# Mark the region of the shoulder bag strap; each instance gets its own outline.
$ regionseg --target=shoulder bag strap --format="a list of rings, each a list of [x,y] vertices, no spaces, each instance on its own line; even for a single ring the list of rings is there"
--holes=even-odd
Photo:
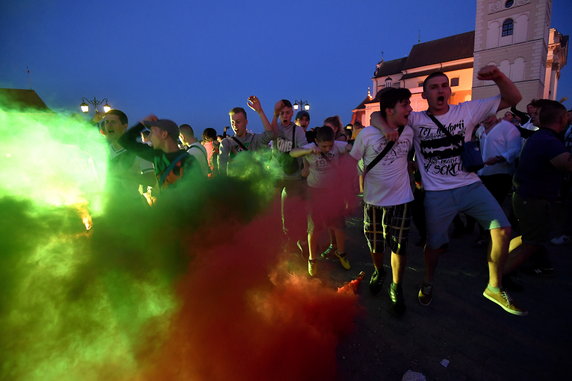
[[[368,172],[386,155],[391,149],[399,138],[404,128],[405,127],[399,127],[398,132],[398,138],[394,141],[389,142],[376,158],[369,163],[365,169],[364,174],[364,175]]]
[[[448,138],[452,140],[453,144],[454,143],[454,139],[451,133],[448,131],[446,129],[440,121],[433,115],[427,111],[426,110],[426,114]]]
[[[236,136],[232,136],[231,138],[240,146],[240,148],[246,151],[248,151],[248,150],[244,145]]]

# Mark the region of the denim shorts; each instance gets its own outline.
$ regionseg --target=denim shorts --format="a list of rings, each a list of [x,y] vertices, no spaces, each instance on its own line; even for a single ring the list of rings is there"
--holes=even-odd
[[[425,198],[425,206],[427,230],[427,246],[432,249],[436,249],[449,242],[448,233],[448,229],[455,216],[459,213],[462,212],[476,219],[483,228],[487,230],[504,227],[510,227],[510,224],[502,208],[491,194],[481,182],[475,183],[454,189],[439,191],[426,191]]]

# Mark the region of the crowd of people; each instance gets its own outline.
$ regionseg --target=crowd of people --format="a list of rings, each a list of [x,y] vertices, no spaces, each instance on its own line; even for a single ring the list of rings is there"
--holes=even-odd
[[[428,110],[413,112],[410,101],[411,92],[404,88],[385,88],[375,96],[381,110],[372,114],[370,125],[364,128],[360,123],[344,126],[338,116],[327,117],[319,127],[310,128],[310,114],[306,111],[294,112],[292,104],[283,98],[276,103],[270,120],[257,96],[247,98],[247,106],[258,115],[264,130],[260,134],[248,130],[247,109],[237,106],[229,111],[230,130],[226,126],[221,136],[212,128],[205,129],[199,137],[190,124],[180,124],[150,115],[129,129],[127,116],[118,109],[107,112],[101,124],[102,133],[108,138],[111,153],[110,170],[112,181],[127,193],[152,205],[171,187],[189,173],[202,177],[231,176],[234,159],[243,152],[269,150],[280,173],[274,187],[282,205],[282,229],[288,241],[307,254],[309,276],[317,276],[322,258],[333,258],[346,270],[351,269],[350,256],[346,253],[344,221],[350,204],[350,196],[340,191],[340,175],[354,193],[363,195],[363,229],[374,268],[368,286],[373,294],[381,293],[385,279],[384,258],[388,252],[391,273],[387,292],[394,312],[401,315],[406,309],[403,289],[410,222],[414,222],[421,235],[424,248],[425,274],[417,296],[420,305],[429,306],[435,293],[433,285],[440,254],[449,249],[449,226],[463,216],[468,223],[477,221],[480,227],[479,239],[488,242],[487,256],[489,277],[483,296],[513,315],[527,315],[526,309],[515,302],[509,294],[509,289],[518,287],[510,275],[525,266],[542,275],[553,271],[547,253],[547,243],[562,244],[570,242],[572,191],[572,118],[561,103],[544,99],[531,101],[525,114],[515,108],[522,96],[510,79],[495,66],[486,66],[478,72],[478,79],[493,81],[499,89],[499,96],[450,105],[451,90],[448,77],[442,72],[431,73],[423,83],[423,98],[427,100]],[[466,155],[473,140],[480,149],[480,164],[477,169],[470,167]],[[329,233],[329,245],[321,254],[317,243],[319,235]],[[306,213],[293,213],[293,200],[303,200]],[[503,118],[498,120],[497,113],[508,108]]]

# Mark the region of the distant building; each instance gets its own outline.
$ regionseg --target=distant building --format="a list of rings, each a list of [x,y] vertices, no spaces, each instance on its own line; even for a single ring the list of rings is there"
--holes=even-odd
[[[44,102],[34,90],[18,89],[12,89],[0,88],[0,108],[20,109],[27,112],[34,111],[51,111]]]
[[[513,80],[523,95],[523,99],[518,106],[522,110],[532,99],[539,98],[556,99],[560,70],[566,65],[568,48],[568,36],[563,35],[553,28],[549,28],[552,9],[552,0],[477,0],[475,31],[468,32],[414,45],[407,57],[378,63],[373,78],[373,94],[386,87],[406,87],[412,92],[411,102],[414,110],[419,111],[427,109],[427,102],[421,97],[423,80],[432,72],[443,71],[449,76],[452,92],[451,103],[456,104],[467,100],[484,98],[498,93],[497,87],[491,82],[480,81],[476,79],[478,69],[489,64],[496,65]],[[371,93],[353,110],[352,122],[358,121],[368,126],[371,113],[380,109],[377,102],[373,103]]]

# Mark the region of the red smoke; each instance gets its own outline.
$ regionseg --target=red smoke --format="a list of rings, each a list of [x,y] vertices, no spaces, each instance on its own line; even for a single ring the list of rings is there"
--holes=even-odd
[[[217,234],[203,231],[190,238],[194,258],[187,274],[180,282],[178,289],[180,308],[172,320],[171,328],[167,339],[151,353],[141,353],[141,362],[148,365],[137,379],[216,380],[334,380],[336,372],[336,348],[341,335],[350,332],[358,309],[357,298],[353,293],[339,293],[332,287],[326,287],[319,279],[309,279],[303,269],[306,263],[292,253],[282,254],[282,239],[279,208],[275,207],[273,212],[261,217],[244,227],[237,224],[217,225]],[[291,267],[298,268],[293,274]]]

